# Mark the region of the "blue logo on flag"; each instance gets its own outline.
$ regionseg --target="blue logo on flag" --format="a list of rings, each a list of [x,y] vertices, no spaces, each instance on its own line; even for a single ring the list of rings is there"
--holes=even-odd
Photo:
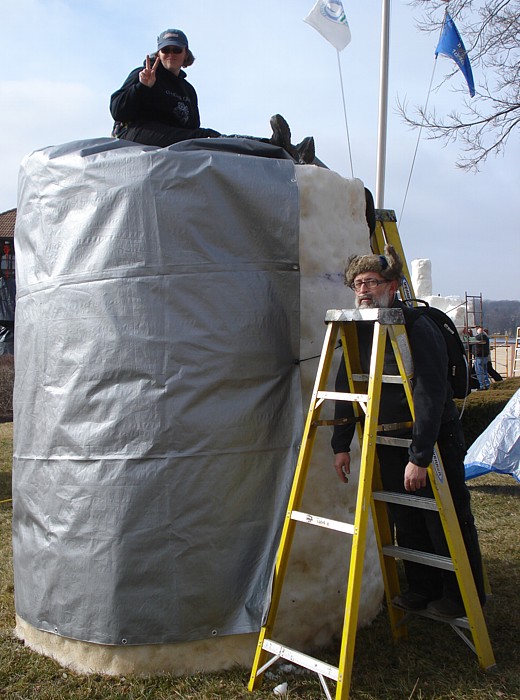
[[[320,8],[321,14],[328,19],[337,22],[341,23],[348,24],[344,10],[341,1],[333,1],[331,2],[322,2]]]

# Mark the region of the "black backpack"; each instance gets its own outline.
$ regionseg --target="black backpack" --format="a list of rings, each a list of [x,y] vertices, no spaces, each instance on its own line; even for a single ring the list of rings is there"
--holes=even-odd
[[[425,301],[418,299],[411,299],[405,301],[423,304],[425,306],[404,309],[406,325],[408,333],[416,319],[423,315],[428,316],[440,330],[445,340],[448,357],[448,379],[452,385],[454,398],[465,398],[471,391],[468,362],[464,345],[454,324],[450,317],[441,310],[431,306]]]

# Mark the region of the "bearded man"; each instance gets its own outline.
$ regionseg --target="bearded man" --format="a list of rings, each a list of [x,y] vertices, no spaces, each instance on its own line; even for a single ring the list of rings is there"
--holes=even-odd
[[[360,309],[397,307],[403,309],[414,368],[412,384],[415,417],[412,426],[385,432],[385,436],[411,439],[409,448],[377,444],[377,452],[384,490],[430,498],[434,498],[427,472],[437,442],[481,603],[485,601],[482,566],[478,537],[470,504],[470,495],[465,483],[464,458],[466,452],[463,434],[448,375],[448,357],[445,342],[441,332],[427,316],[410,309],[396,298],[402,275],[402,263],[394,248],[387,244],[384,255],[351,256],[345,270],[345,282],[356,294],[356,307]],[[466,614],[455,573],[414,562],[404,561],[408,589],[394,600],[395,606],[414,611],[425,609],[441,617],[456,618]],[[450,557],[439,514],[435,511],[388,503],[399,546]],[[378,424],[411,423],[412,418],[402,385],[383,383]],[[355,424],[335,425],[332,441],[335,468],[341,481],[347,483],[350,471],[350,446],[355,430]],[[357,332],[362,370],[368,374],[372,349],[373,322],[357,322]],[[389,339],[387,339],[383,372],[387,374],[400,374]],[[342,358],[336,380],[336,392],[349,392],[345,364]],[[336,401],[335,419],[353,417],[352,403]]]

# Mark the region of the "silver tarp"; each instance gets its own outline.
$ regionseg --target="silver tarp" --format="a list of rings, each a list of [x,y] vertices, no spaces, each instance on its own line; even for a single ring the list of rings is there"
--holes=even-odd
[[[161,149],[106,138],[51,147],[32,154],[22,162],[15,241],[17,271],[15,421],[13,481],[15,597],[17,614],[36,628],[85,641],[107,644],[136,644],[177,642],[258,630],[267,604],[276,548],[302,430],[299,370],[299,271],[298,254],[299,202],[293,164],[268,145],[228,139],[195,141]]]

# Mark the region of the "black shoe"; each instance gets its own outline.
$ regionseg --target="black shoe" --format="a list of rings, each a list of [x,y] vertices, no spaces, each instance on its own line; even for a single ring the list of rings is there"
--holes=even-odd
[[[315,145],[313,137],[307,137],[303,139],[301,143],[296,146],[295,149],[298,155],[300,164],[312,164],[315,159]]]
[[[280,114],[275,114],[270,118],[270,123],[273,133],[270,142],[275,145],[282,147],[287,151],[292,148],[291,143],[291,132],[287,122]]]
[[[452,618],[466,617],[466,611],[462,601],[455,601],[446,597],[444,597],[437,600],[430,602],[427,607],[428,612],[430,612],[441,617],[453,619]]]
[[[408,591],[395,597],[392,602],[394,606],[405,610],[416,611],[422,610],[427,608],[428,604],[432,599],[432,598],[424,594],[412,591]]]

